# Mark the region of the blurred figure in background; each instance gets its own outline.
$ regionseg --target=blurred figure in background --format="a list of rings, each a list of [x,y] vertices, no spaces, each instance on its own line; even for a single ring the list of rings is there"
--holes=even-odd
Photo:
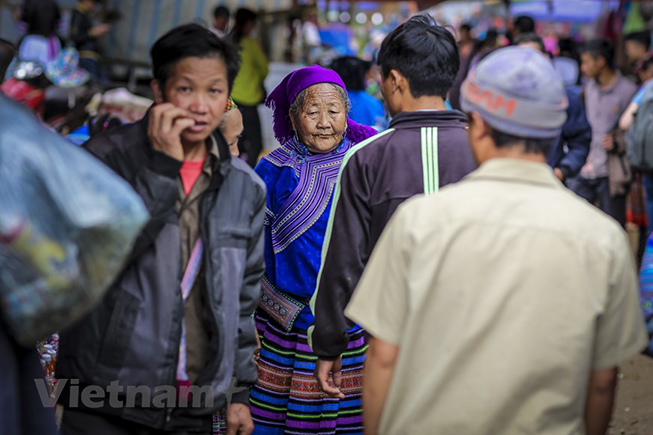
[[[625,52],[630,71],[633,75],[637,75],[637,71],[641,68],[643,61],[647,58],[651,42],[651,33],[648,31],[643,31],[639,32],[635,32],[625,35]]]
[[[257,14],[249,9],[241,8],[236,11],[234,27],[230,34],[231,41],[240,48],[241,66],[233,87],[232,96],[239,108],[242,115],[245,128],[239,144],[240,154],[244,156],[251,167],[255,167],[263,147],[261,124],[258,112],[258,106],[264,101],[266,94],[264,83],[269,71],[268,60],[258,40],[251,36],[257,23]]]
[[[563,182],[569,178],[577,175],[585,163],[588,157],[592,135],[592,131],[587,119],[585,109],[579,94],[565,86],[565,92],[568,102],[566,113],[567,117],[560,134],[551,148],[546,162],[552,167],[557,178]],[[547,56],[543,39],[533,33],[529,34],[523,34],[515,40],[516,45],[531,48]]]
[[[615,147],[613,134],[618,125],[619,119],[638,88],[614,68],[614,46],[608,40],[598,39],[589,42],[582,50],[582,72],[589,80],[584,90],[584,100],[588,120],[592,128],[592,139],[589,156],[579,175],[569,180],[567,184],[569,188],[614,218],[624,227],[626,220],[626,195],[631,179],[630,173],[621,164],[622,156]]]
[[[385,122],[385,111],[382,103],[378,100],[366,92],[365,79],[368,72],[371,66],[370,63],[353,56],[347,56],[338,58],[332,62],[331,67],[342,79],[348,91],[349,98],[351,102],[351,108],[348,116],[357,123],[376,128],[377,131],[382,130]]]
[[[101,63],[101,49],[99,39],[110,31],[110,25],[106,23],[97,23],[95,15],[95,9],[97,4],[97,0],[80,0],[72,14],[70,26],[70,38],[75,47],[78,51],[80,56],[80,66],[89,72],[96,80],[105,81],[106,79]]]
[[[57,30],[61,19],[61,13],[58,5],[55,0],[24,0],[17,18],[25,24],[26,28],[26,34],[19,43],[19,56],[21,60],[31,60],[38,61],[43,64],[55,58],[61,48],[61,42],[57,34]]]
[[[465,79],[481,60],[497,49],[499,37],[497,29],[491,28],[486,31],[484,39],[478,40],[474,44],[473,48],[466,59],[461,57],[460,66],[456,80],[452,87],[447,100],[453,109],[457,110],[461,110],[460,101],[460,89],[462,84]]]
[[[511,32],[511,36],[513,43],[521,35],[529,33],[536,33],[536,27],[534,19],[532,17],[523,15],[516,18],[513,23],[513,27]]]
[[[461,59],[461,62],[467,59],[471,53],[474,47],[475,41],[471,34],[472,26],[468,23],[463,23],[460,28],[458,45]]]
[[[653,231],[653,173],[646,171],[646,168],[638,168],[642,171],[636,173],[635,178],[631,192],[631,200],[630,215],[632,221],[640,226],[640,229],[646,227],[646,231],[640,231],[640,251],[639,253],[643,255],[641,251],[643,244]],[[628,107],[621,117],[619,123],[619,127],[623,130],[627,131],[634,127],[636,113],[643,104],[645,100],[645,94],[649,95],[646,100],[650,101],[650,93],[649,89],[653,86],[653,56],[648,56],[640,66],[638,77],[642,84],[641,88],[633,98]],[[646,212],[644,216],[640,216],[644,213],[637,213],[641,207],[638,207],[642,200],[642,194],[644,197],[644,203]],[[635,131],[635,136],[643,137],[648,136],[645,130],[642,135]],[[638,128],[645,127],[641,122]],[[645,150],[649,150],[644,141]],[[637,168],[637,164],[633,161],[633,165]]]
[[[554,66],[563,79],[563,83],[567,89],[571,88],[580,93],[579,83],[580,77],[580,57],[577,45],[573,39],[569,38],[563,38],[558,41],[559,55],[553,59]]]
[[[227,36],[227,31],[229,23],[230,17],[230,12],[228,8],[224,6],[217,6],[214,10],[213,15],[214,19],[213,24],[211,31],[216,34],[219,38],[223,38]]]

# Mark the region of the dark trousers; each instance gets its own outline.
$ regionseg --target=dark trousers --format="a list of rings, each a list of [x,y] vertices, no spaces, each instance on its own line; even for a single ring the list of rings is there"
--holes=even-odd
[[[581,176],[577,176],[567,180],[567,186],[578,195],[593,204],[612,217],[620,223],[622,227],[625,227],[626,219],[626,196],[622,195],[613,197],[610,195],[609,178],[605,177],[594,179],[587,179]]]
[[[207,423],[207,429],[202,431],[175,431],[171,432],[155,429],[125,420],[119,417],[77,409],[67,408],[64,410],[61,428],[61,434],[64,435],[169,435],[212,435],[211,426]]]
[[[244,105],[236,101],[236,103],[242,115],[244,128],[243,133],[239,141],[238,146],[241,156],[246,158],[248,164],[253,168],[256,166],[260,154],[263,148],[262,129],[260,119],[258,112],[258,106],[252,106]]]

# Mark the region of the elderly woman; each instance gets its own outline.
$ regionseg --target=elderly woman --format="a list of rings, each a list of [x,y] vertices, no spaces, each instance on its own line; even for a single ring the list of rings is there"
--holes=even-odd
[[[361,395],[361,378],[365,347],[363,332],[359,329],[352,330],[350,345],[343,363],[342,390],[347,397],[343,400],[329,398],[319,390],[313,374],[315,358],[307,341],[307,329],[314,320],[308,303],[315,290],[323,243],[339,168],[347,151],[355,144],[375,134],[375,130],[359,125],[348,118],[349,102],[344,84],[336,72],[316,66],[295,70],[269,95],[265,104],[274,110],[274,134],[282,146],[263,158],[256,169],[268,188],[265,251],[267,272],[262,282],[261,302],[256,314],[256,324],[262,346],[258,361],[259,382],[251,391],[251,412],[256,426],[255,434],[362,432]]]

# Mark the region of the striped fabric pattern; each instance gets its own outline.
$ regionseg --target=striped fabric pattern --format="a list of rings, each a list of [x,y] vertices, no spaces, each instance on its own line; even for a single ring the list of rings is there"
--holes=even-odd
[[[421,134],[422,156],[424,187],[424,194],[429,195],[435,193],[439,190],[439,177],[438,154],[438,127],[421,127]]]
[[[362,434],[362,369],[367,347],[362,329],[352,334],[348,349],[343,355],[343,378],[341,388],[347,399],[342,400],[329,398],[319,390],[313,374],[317,358],[308,345],[306,331],[296,328],[289,332],[282,328],[264,312],[259,309],[255,317],[256,325],[262,344],[262,348],[258,362],[259,380],[256,386],[252,388],[250,395],[250,407],[255,426],[254,434],[259,435],[306,434]]]
[[[649,335],[649,337],[653,337],[653,234],[648,240],[642,262],[640,276],[640,299],[641,305]],[[648,347],[645,352],[649,355],[653,357],[653,340],[651,340]]]
[[[291,166],[299,178],[299,183],[290,196],[275,215],[271,212],[266,212],[271,230],[272,245],[275,254],[280,253],[316,223],[325,211],[331,199],[341,163],[347,152],[353,145],[349,140],[345,140],[335,151],[325,154],[311,154],[306,150],[298,154],[297,149],[305,149],[305,146],[293,140],[262,158],[277,166]]]

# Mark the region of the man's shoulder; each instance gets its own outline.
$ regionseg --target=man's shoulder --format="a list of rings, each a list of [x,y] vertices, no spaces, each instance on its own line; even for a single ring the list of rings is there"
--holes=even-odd
[[[564,188],[544,189],[534,185],[531,194],[525,199],[538,209],[538,219],[545,224],[551,223],[551,229],[563,231],[567,230],[583,234],[595,240],[612,240],[623,235],[623,229],[615,220],[572,192]],[[514,192],[508,183],[503,184],[505,190],[501,190],[495,183],[489,184],[469,176],[459,182],[442,187],[437,194],[428,196],[421,195],[407,201],[407,205],[413,208],[412,214],[425,213],[431,219],[436,215],[446,216],[449,209],[457,219],[464,219],[466,215],[477,221],[478,215],[469,211],[475,210],[480,211],[484,208],[511,207],[506,216],[510,215],[515,201]],[[528,204],[523,204],[522,211],[528,213]],[[489,190],[494,195],[488,195]]]
[[[143,126],[138,122],[133,124],[128,124],[116,127],[91,137],[88,141],[83,144],[84,148],[101,158],[117,152],[120,153],[127,153],[128,150],[135,148],[145,148],[148,144]]]
[[[391,140],[396,132],[395,128],[390,128],[364,140],[353,146],[346,154],[342,164],[344,166],[351,166],[365,162],[368,157],[377,153],[379,149],[388,146],[391,142]]]

